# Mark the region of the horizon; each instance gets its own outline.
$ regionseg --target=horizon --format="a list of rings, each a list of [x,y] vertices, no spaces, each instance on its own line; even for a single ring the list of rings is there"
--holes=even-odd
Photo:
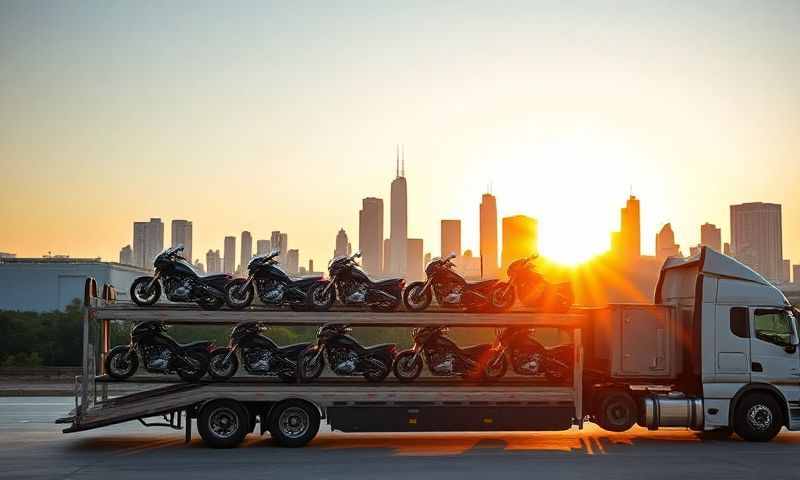
[[[608,250],[610,232],[619,230],[619,211],[631,191],[642,203],[642,254],[653,255],[656,232],[670,222],[684,254],[699,242],[700,226],[707,221],[722,229],[722,241],[730,241],[729,205],[758,201],[782,204],[784,257],[800,264],[800,197],[794,194],[800,145],[800,43],[794,30],[800,21],[800,3],[786,1],[759,7],[746,2],[663,5],[584,3],[577,7],[526,3],[453,9],[447,4],[410,3],[395,7],[351,3],[345,6],[292,8],[263,3],[138,5],[85,2],[71,6],[33,2],[7,2],[0,6],[0,60],[6,72],[0,92],[0,122],[6,135],[0,144],[5,185],[0,194],[0,250],[36,258],[48,253],[116,260],[121,247],[132,243],[132,222],[154,218],[192,220],[194,257],[205,263],[205,251],[222,249],[224,236],[250,231],[255,242],[276,229],[289,234],[289,248],[299,248],[301,266],[311,258],[320,266],[331,256],[339,228],[344,228],[355,251],[358,247],[358,211],[364,196],[384,199],[384,238],[388,238],[389,186],[394,174],[394,144],[403,144],[408,185],[408,237],[424,239],[424,251],[438,254],[440,219],[461,219],[462,250],[478,251],[478,204],[489,183],[497,199],[498,219],[520,213],[538,219],[542,255],[563,259],[565,251],[580,260]]]

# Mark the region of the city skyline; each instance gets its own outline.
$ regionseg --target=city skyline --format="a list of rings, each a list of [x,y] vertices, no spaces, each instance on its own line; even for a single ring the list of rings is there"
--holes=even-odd
[[[277,226],[291,234],[303,257],[320,260],[331,253],[330,237],[340,228],[357,233],[359,220],[352,215],[364,197],[384,198],[388,227],[393,145],[402,139],[409,165],[407,236],[426,239],[426,251],[439,252],[440,218],[462,218],[462,246],[479,252],[476,201],[489,181],[499,198],[497,218],[523,213],[539,220],[541,253],[561,261],[579,261],[609,249],[608,233],[618,228],[617,210],[631,191],[646,202],[641,219],[642,254],[655,254],[651,239],[668,222],[684,250],[699,243],[697,227],[707,221],[722,227],[722,238],[730,238],[729,205],[755,201],[782,204],[785,259],[800,258],[800,214],[797,119],[800,48],[796,33],[800,7],[796,2],[775,2],[767,9],[744,3],[732,8],[719,1],[699,10],[688,4],[617,9],[596,5],[544,7],[536,2],[454,10],[443,5],[410,4],[400,17],[383,5],[297,11],[263,4],[246,12],[230,6],[196,8],[189,24],[180,5],[99,8],[42,3],[4,9],[0,56],[9,75],[1,93],[0,118],[9,141],[0,143],[0,158],[8,184],[0,193],[0,250],[35,258],[49,251],[116,260],[120,247],[130,243],[130,222],[136,218],[189,219],[194,222],[194,258],[245,228],[261,239]],[[235,38],[247,38],[247,55],[228,55],[241,49]],[[300,184],[315,194],[298,202]],[[314,35],[299,27],[310,21],[319,27]],[[365,14],[371,21],[351,23],[348,18]],[[431,24],[447,25],[447,39]],[[412,31],[416,42],[397,41]],[[158,58],[149,54],[158,37]],[[99,210],[113,203],[113,213]]]

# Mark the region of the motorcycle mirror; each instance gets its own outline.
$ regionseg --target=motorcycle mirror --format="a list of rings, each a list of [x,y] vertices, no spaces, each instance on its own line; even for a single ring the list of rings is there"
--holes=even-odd
[[[353,255],[354,258],[360,258],[362,255],[360,251],[356,251]]]
[[[456,256],[457,256],[455,252],[451,252],[447,257],[448,260],[456,258]]]

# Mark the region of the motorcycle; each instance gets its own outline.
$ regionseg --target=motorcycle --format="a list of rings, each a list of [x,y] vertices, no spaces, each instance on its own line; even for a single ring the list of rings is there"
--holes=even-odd
[[[328,265],[330,281],[319,280],[308,290],[307,299],[309,308],[316,311],[326,311],[330,309],[337,297],[345,305],[366,305],[373,311],[387,312],[396,310],[400,303],[405,283],[403,279],[396,278],[379,281],[372,281],[360,267],[355,259],[360,258],[361,254],[357,252],[350,256],[333,258]]]
[[[119,380],[127,379],[135,373],[139,366],[140,358],[147,372],[164,374],[177,373],[182,380],[190,382],[197,381],[205,375],[209,362],[210,352],[213,348],[213,343],[208,341],[198,341],[185,344],[180,344],[166,334],[166,326],[160,321],[147,321],[135,325],[131,331],[131,340],[129,345],[119,345],[109,351],[104,361],[105,370],[112,379]]]
[[[549,382],[560,383],[570,376],[573,363],[573,351],[571,345],[561,345],[550,348],[545,347],[532,337],[534,330],[528,327],[508,327],[497,330],[497,336],[492,349],[494,356],[489,365],[494,368],[496,362],[508,362],[516,374],[526,376],[544,376]]]
[[[427,278],[425,282],[412,282],[405,291],[403,295],[403,302],[407,310],[416,312],[425,310],[431,304],[434,294],[439,305],[446,308],[460,308],[469,311],[493,311],[498,309],[492,302],[490,293],[497,282],[495,279],[472,282],[468,282],[454,270],[455,265],[452,261],[456,254],[452,254],[443,258],[435,258],[427,265],[425,270]]]
[[[168,248],[156,256],[154,260],[154,275],[139,277],[131,284],[130,295],[133,302],[140,306],[149,306],[155,304],[159,299],[162,293],[162,284],[167,297],[171,302],[195,302],[202,308],[206,310],[218,310],[225,302],[225,286],[233,277],[228,274],[216,274],[204,276],[198,275],[191,263],[180,255],[184,248],[181,244],[175,247]]]
[[[299,356],[297,372],[297,377],[300,382],[305,382],[318,378],[324,369],[326,355],[332,371],[337,375],[344,376],[352,376],[363,375],[369,382],[380,382],[384,380],[391,370],[396,351],[396,345],[389,343],[365,347],[359,344],[357,340],[348,334],[353,330],[347,325],[328,324],[320,328],[317,335],[317,343],[309,346]]]
[[[294,310],[305,310],[307,292],[313,284],[323,278],[318,276],[293,279],[279,267],[279,262],[274,259],[280,254],[279,250],[273,250],[271,253],[254,257],[248,264],[248,278],[237,278],[228,283],[225,287],[226,304],[232,309],[241,310],[250,305],[256,293],[264,304],[275,306],[287,305]]]
[[[570,282],[556,283],[550,283],[536,270],[534,261],[539,255],[532,256],[517,260],[510,264],[507,271],[509,278],[509,282],[499,282],[491,291],[492,302],[501,311],[510,309],[518,296],[523,305],[535,308],[543,312],[564,313],[570,309],[574,301],[574,296]]]
[[[393,370],[396,377],[401,381],[408,382],[414,380],[420,375],[423,368],[423,363],[427,363],[430,373],[435,376],[444,376],[448,377],[459,376],[466,379],[494,381],[505,375],[507,368],[505,357],[501,356],[494,358],[492,354],[492,345],[487,343],[466,347],[460,347],[447,337],[447,327],[435,326],[414,328],[411,333],[415,343],[411,349],[400,352],[395,359]]]
[[[229,346],[225,348],[218,348],[211,353],[208,370],[209,375],[216,380],[227,380],[234,376],[239,367],[240,357],[246,371],[251,375],[270,376],[276,376],[287,383],[291,383],[296,379],[297,359],[301,352],[311,344],[307,342],[283,346],[279,346],[271,339],[261,333],[263,328],[253,322],[248,322],[236,326],[232,329]]]

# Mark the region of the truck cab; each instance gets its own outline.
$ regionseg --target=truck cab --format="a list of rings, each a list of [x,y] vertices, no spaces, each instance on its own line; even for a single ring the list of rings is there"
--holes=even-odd
[[[798,336],[797,313],[780,290],[746,265],[704,246],[697,256],[686,258],[669,258],[662,267],[654,303],[673,306],[682,334],[678,340],[683,346],[683,368],[678,380],[682,391],[702,402],[702,428],[706,430],[723,429],[732,430],[747,440],[766,441],[774,437],[784,426],[790,430],[800,429],[800,357]],[[651,416],[659,414],[659,398],[645,402],[645,416],[652,410],[649,426],[658,426],[660,420]]]

